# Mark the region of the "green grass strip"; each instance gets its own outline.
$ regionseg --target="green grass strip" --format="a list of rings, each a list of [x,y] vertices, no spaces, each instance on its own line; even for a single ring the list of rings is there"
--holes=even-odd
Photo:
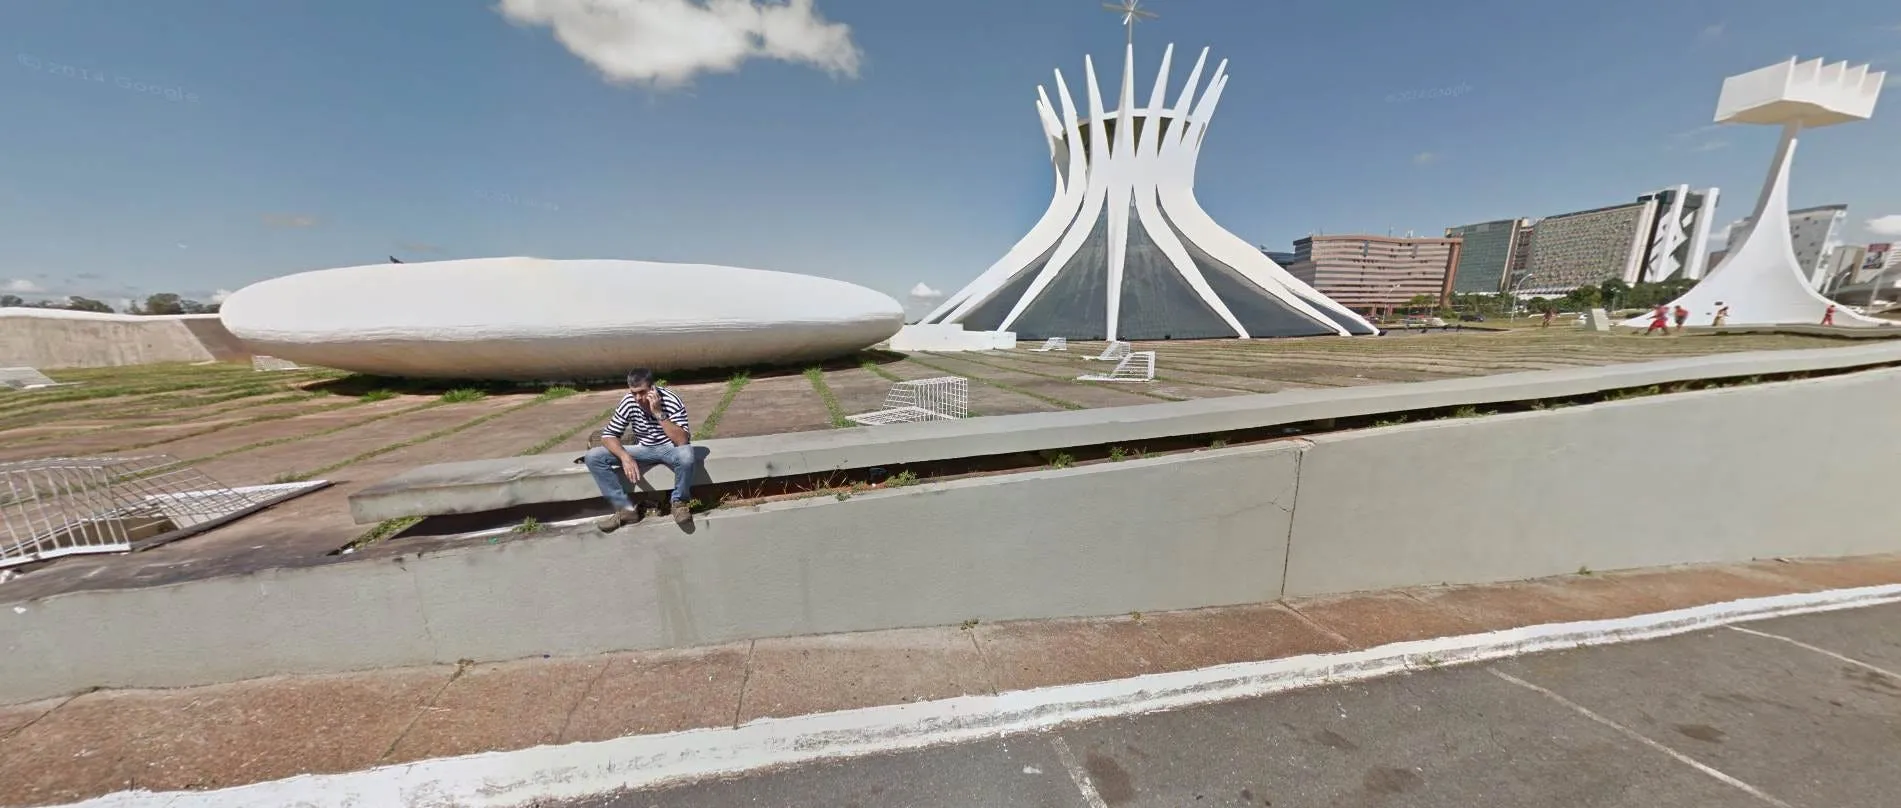
[[[548,451],[612,417],[618,403],[591,417],[586,421],[559,434],[551,437],[522,452],[519,456],[528,456],[541,454]]]
[[[973,380],[982,384],[1038,400],[1056,407],[1067,410],[1078,410],[1089,409],[1086,405],[1046,395],[1005,383],[982,377],[977,377]],[[907,361],[945,374],[961,376],[965,374],[923,360],[914,354],[907,356]]]
[[[384,446],[320,468],[297,474],[297,478],[310,479],[376,457],[433,440],[449,436],[513,413],[553,400],[545,393],[524,403],[508,407],[473,419],[400,442]]]
[[[883,368],[880,364],[869,359],[861,360],[861,368],[888,381],[895,383],[905,381],[902,378],[894,374]]]
[[[835,428],[845,428],[853,425],[846,417],[840,404],[826,382],[823,368],[815,366],[805,369],[804,375],[815,391],[822,399],[829,415],[831,426]]]
[[[736,397],[749,383],[751,377],[744,371],[740,371],[730,378],[720,400],[715,405],[692,436],[696,440],[709,439],[715,436],[719,421]]]
[[[196,464],[254,450],[330,435],[392,418],[442,406],[444,402],[432,401],[412,407],[395,410],[311,433],[292,435],[261,441],[182,461],[181,464]],[[352,402],[344,406],[358,406],[362,402]]]

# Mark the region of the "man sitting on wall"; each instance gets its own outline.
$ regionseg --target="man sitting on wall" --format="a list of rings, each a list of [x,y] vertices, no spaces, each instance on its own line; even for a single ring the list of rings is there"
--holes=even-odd
[[[676,477],[670,500],[672,519],[683,526],[691,521],[689,498],[696,459],[690,440],[690,423],[685,405],[674,393],[655,383],[653,371],[638,368],[627,374],[628,393],[623,397],[601,435],[602,445],[592,449],[582,458],[603,496],[615,510],[613,514],[598,521],[597,526],[603,533],[644,518],[644,510],[635,506],[624,484],[638,484],[642,465],[665,465]],[[630,432],[635,441],[630,448],[623,439]]]

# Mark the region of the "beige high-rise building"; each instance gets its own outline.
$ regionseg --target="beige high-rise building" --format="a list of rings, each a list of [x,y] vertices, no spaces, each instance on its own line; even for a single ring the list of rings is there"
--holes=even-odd
[[[1407,305],[1413,298],[1425,294],[1443,306],[1451,291],[1463,241],[1458,238],[1417,238],[1365,235],[1314,235],[1294,241],[1295,259],[1286,269],[1296,277],[1337,302],[1364,313],[1376,313]]]

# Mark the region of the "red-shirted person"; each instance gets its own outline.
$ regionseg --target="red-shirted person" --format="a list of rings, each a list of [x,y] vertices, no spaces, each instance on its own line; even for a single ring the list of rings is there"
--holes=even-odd
[[[1659,304],[1653,312],[1653,317],[1645,333],[1646,336],[1659,331],[1669,334],[1669,309],[1664,305]]]
[[[1838,306],[1831,303],[1826,309],[1821,322],[1822,326],[1834,326],[1834,315]]]
[[[1690,314],[1690,311],[1679,304],[1675,306],[1672,312],[1676,331],[1681,332],[1685,325]]]

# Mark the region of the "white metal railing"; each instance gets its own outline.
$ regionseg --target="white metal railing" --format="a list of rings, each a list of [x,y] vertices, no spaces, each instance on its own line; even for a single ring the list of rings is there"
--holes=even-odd
[[[0,463],[0,568],[76,554],[124,552],[170,541],[302,493],[329,485],[322,481],[230,488],[165,454],[129,457],[86,457],[54,458]]]

